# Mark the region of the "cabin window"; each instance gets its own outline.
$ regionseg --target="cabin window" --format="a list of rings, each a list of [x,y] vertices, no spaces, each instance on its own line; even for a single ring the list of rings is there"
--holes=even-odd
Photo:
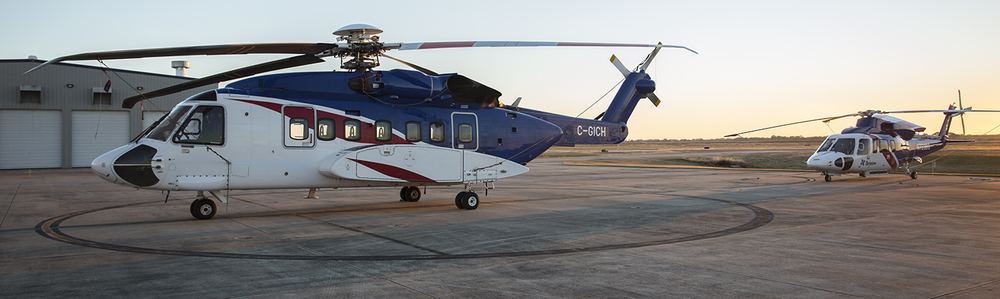
[[[430,140],[433,142],[441,142],[445,141],[445,135],[444,124],[440,122],[432,122],[429,127],[430,135]]]
[[[191,106],[185,106],[178,106],[174,108],[166,118],[162,119],[160,123],[156,127],[148,136],[148,138],[163,141],[165,142],[170,135],[178,126],[182,117],[190,110]]]
[[[829,138],[825,140],[825,141],[817,151],[817,152],[821,152],[829,150],[832,146],[836,140],[835,138]]]
[[[857,149],[857,155],[867,155],[871,154],[871,140],[866,138],[864,138],[859,141]]]
[[[291,118],[289,122],[289,137],[294,140],[304,140],[308,138],[308,120],[304,118]]]
[[[322,118],[317,121],[317,135],[318,139],[327,141],[335,139],[335,121],[332,119],[326,118]]]
[[[411,121],[406,123],[405,130],[406,140],[412,142],[417,142],[422,139],[421,134],[421,124],[415,121]]]
[[[855,138],[841,138],[836,141],[833,146],[832,150],[846,155],[850,155],[854,152],[855,144]]]
[[[469,143],[473,141],[473,127],[471,124],[463,123],[458,126],[458,141],[462,143]]]
[[[344,139],[351,141],[356,141],[361,139],[361,125],[360,121],[352,119],[344,120]]]
[[[886,140],[878,140],[879,148],[879,150],[880,152],[887,151],[885,152],[889,151],[888,141]]]
[[[375,122],[375,127],[376,137],[375,135],[376,140],[384,142],[391,141],[392,137],[392,131],[391,122],[387,120],[380,120]]]
[[[178,131],[174,134],[173,141],[179,143],[202,144],[221,145],[224,143],[225,123],[225,115],[223,107],[215,106],[198,106],[190,115]]]

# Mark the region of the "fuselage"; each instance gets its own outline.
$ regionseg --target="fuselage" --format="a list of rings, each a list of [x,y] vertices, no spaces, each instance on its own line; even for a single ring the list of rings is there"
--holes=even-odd
[[[828,174],[859,173],[865,174],[874,173],[883,173],[896,169],[913,161],[920,161],[922,157],[939,150],[946,144],[940,136],[934,136],[918,135],[909,140],[905,140],[897,135],[885,134],[849,133],[830,135],[810,158],[806,162],[809,168]]]
[[[414,71],[392,70],[372,72],[316,72],[280,74],[255,77],[233,82],[225,87],[195,95],[179,104],[133,142],[104,154],[93,161],[92,169],[105,180],[126,186],[150,189],[203,191],[231,189],[373,187],[380,186],[449,185],[490,181],[527,172],[525,165],[555,144],[570,145],[577,143],[619,143],[628,133],[624,123],[579,119],[527,109],[505,108],[497,100],[499,92],[459,75],[428,76]],[[619,101],[637,101],[641,94]]]

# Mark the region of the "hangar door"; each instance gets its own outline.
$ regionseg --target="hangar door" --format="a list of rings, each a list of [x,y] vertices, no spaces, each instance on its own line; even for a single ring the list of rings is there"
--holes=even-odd
[[[126,144],[130,141],[129,134],[129,111],[72,111],[72,118],[72,167],[88,167],[95,158],[111,150]]]
[[[0,110],[0,169],[53,168],[62,167],[62,122],[61,111],[37,110]]]

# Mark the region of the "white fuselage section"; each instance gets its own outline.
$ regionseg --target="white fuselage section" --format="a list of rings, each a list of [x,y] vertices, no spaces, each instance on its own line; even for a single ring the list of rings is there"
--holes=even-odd
[[[216,100],[188,101],[179,105],[147,136],[102,155],[92,162],[92,169],[104,179],[122,185],[149,189],[202,191],[232,189],[299,188],[328,188],[386,186],[449,185],[491,181],[528,172],[527,167],[504,159],[466,149],[447,147],[421,142],[371,143],[351,134],[379,134],[376,138],[390,137],[394,140],[405,140],[404,132],[377,127],[376,120],[334,109],[271,98],[247,97],[243,99],[231,99],[221,96]],[[323,139],[328,130],[339,132],[348,138]],[[332,127],[316,122],[325,118],[331,119]]]

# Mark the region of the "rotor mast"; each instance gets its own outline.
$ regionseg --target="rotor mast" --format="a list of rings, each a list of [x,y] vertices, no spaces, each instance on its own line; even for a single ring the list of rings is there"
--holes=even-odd
[[[348,50],[338,52],[333,55],[341,58],[341,68],[349,70],[366,72],[380,65],[378,57],[385,53],[384,44],[378,41],[381,39],[375,34],[379,34],[384,31],[374,26],[364,24],[351,24],[343,27],[332,33],[338,36],[336,41],[346,41],[348,44]]]

